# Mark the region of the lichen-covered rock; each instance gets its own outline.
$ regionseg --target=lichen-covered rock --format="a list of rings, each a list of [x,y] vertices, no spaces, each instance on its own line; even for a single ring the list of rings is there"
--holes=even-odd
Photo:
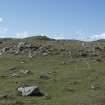
[[[18,91],[22,93],[20,94],[23,96],[38,96],[40,94],[40,90],[38,86],[30,86],[28,87],[20,87],[19,86]]]

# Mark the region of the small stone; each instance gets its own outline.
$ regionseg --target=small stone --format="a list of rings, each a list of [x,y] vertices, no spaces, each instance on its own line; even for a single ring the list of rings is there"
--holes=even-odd
[[[31,74],[33,73],[29,70],[20,70],[21,73],[26,74]]]
[[[16,73],[12,73],[11,76],[14,77],[18,76],[18,74]]]
[[[47,56],[49,54],[47,53],[43,53],[43,56]]]
[[[26,62],[22,61],[21,60],[21,64],[24,64]]]
[[[90,86],[92,90],[96,90],[96,87],[92,84],[90,84]]]
[[[2,53],[0,53],[0,56],[2,56]]]

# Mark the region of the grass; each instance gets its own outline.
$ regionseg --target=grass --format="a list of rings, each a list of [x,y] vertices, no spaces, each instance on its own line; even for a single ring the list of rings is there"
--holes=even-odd
[[[25,103],[27,105],[78,105],[104,105],[105,103],[105,92],[104,94],[105,88],[105,62],[97,62],[93,59],[83,58],[73,59],[69,57],[57,56],[46,56],[40,57],[42,56],[35,57],[30,59],[25,57],[11,56],[1,56],[0,59],[0,73],[1,75],[6,74],[9,76],[5,77],[0,76],[0,93],[6,93],[6,92],[15,94],[14,100],[10,98],[11,99],[3,99],[0,101],[1,105],[7,105],[7,103],[11,103],[14,101],[21,101]],[[34,85],[38,85],[43,93],[46,95],[42,97],[24,97],[16,95],[17,91],[16,90],[18,86],[23,84]],[[19,69],[27,69],[32,71],[34,73],[31,75],[25,75],[18,77],[11,77],[9,74],[9,68],[13,68],[11,67],[15,67]],[[52,80],[43,80],[39,78],[42,72],[54,72],[52,71],[56,72],[53,76],[51,73],[52,77]],[[95,86],[96,90],[91,88],[91,84]],[[25,63],[21,65],[21,60],[23,60],[24,58]]]
[[[65,53],[63,54],[54,54],[46,56],[41,56],[43,55],[32,57],[34,58],[28,58],[25,54],[24,56],[20,55],[15,55],[9,54],[0,56],[0,95],[5,93],[9,94],[13,94],[13,96],[12,97],[0,99],[0,105],[17,105],[15,104],[11,104],[16,102],[19,103],[23,103],[22,102],[26,105],[105,105],[105,61],[104,57],[98,56],[101,60],[100,62],[96,61],[97,57],[77,57],[76,58],[75,53],[77,54],[79,49],[80,50],[85,50],[92,51],[94,45],[101,46],[103,49],[104,45],[104,41],[97,41],[89,43],[87,41],[86,44],[88,44],[88,48],[83,47],[81,46],[83,42],[79,41],[75,41],[63,40],[62,41],[58,40],[57,41],[48,39],[49,38],[44,37],[43,41],[40,36],[35,39],[32,37],[33,38],[28,38],[20,40],[21,39],[15,40],[17,39],[6,39],[1,45],[0,43],[0,48],[6,47],[8,45],[18,44],[18,42],[25,41],[27,42],[25,43],[30,43],[38,45],[46,45],[50,46],[55,49],[58,49],[58,53],[62,48],[69,48],[71,49],[73,53],[73,57],[65,55]],[[45,94],[43,97],[23,97],[18,95],[17,92],[17,87],[24,84],[30,85],[37,85],[39,86],[41,91]],[[10,74],[10,69],[12,68],[17,68],[17,71],[21,69],[24,69],[31,70],[33,74],[31,75],[23,75],[12,77]],[[51,78],[52,79],[44,80],[39,77],[43,73],[48,73],[51,72],[50,76]],[[23,61],[24,59],[24,63],[20,63]]]

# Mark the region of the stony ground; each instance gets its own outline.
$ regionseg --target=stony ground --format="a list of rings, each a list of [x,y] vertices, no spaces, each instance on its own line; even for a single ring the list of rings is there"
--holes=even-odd
[[[104,46],[105,42],[102,40],[97,42],[85,43],[78,41],[52,41],[47,40],[46,42],[45,40],[40,42],[41,48],[43,44],[43,46],[50,45],[50,47],[54,49],[52,50],[47,50],[49,49],[44,47],[44,48],[45,49],[47,54],[46,55],[44,51],[43,53],[43,47],[39,52],[39,48],[38,47],[38,52],[35,56],[32,52],[32,57],[31,57],[26,53],[27,48],[25,46],[25,50],[21,50],[24,52],[22,54],[20,49],[18,54],[14,54],[17,49],[13,50],[11,47],[11,49],[13,53],[11,53],[10,49],[5,51],[1,54],[0,59],[0,105],[105,105],[105,65],[104,50]],[[44,93],[44,96],[35,96],[31,97],[31,96],[26,97],[20,96],[21,95],[17,92],[17,88],[23,85],[27,85],[31,86],[35,85],[39,86],[42,93]],[[4,39],[2,43],[1,41],[1,49],[10,46],[10,41],[12,46],[13,42],[17,45],[19,45],[18,41],[14,40],[8,41],[6,39],[4,43]],[[38,41],[30,39],[30,41],[28,38],[28,42],[25,38],[28,44],[31,43],[35,45],[39,43],[39,39]],[[24,72],[28,70],[30,73],[26,72]],[[68,52],[74,52],[72,53],[67,54],[69,53]],[[25,45],[21,47],[24,48]],[[57,49],[59,50],[54,50]]]

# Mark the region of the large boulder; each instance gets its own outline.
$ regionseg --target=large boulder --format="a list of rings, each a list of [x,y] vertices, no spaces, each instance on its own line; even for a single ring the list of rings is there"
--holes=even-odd
[[[18,92],[20,92],[22,96],[37,96],[41,95],[40,90],[38,86],[29,86],[25,87],[20,87],[18,88]]]

